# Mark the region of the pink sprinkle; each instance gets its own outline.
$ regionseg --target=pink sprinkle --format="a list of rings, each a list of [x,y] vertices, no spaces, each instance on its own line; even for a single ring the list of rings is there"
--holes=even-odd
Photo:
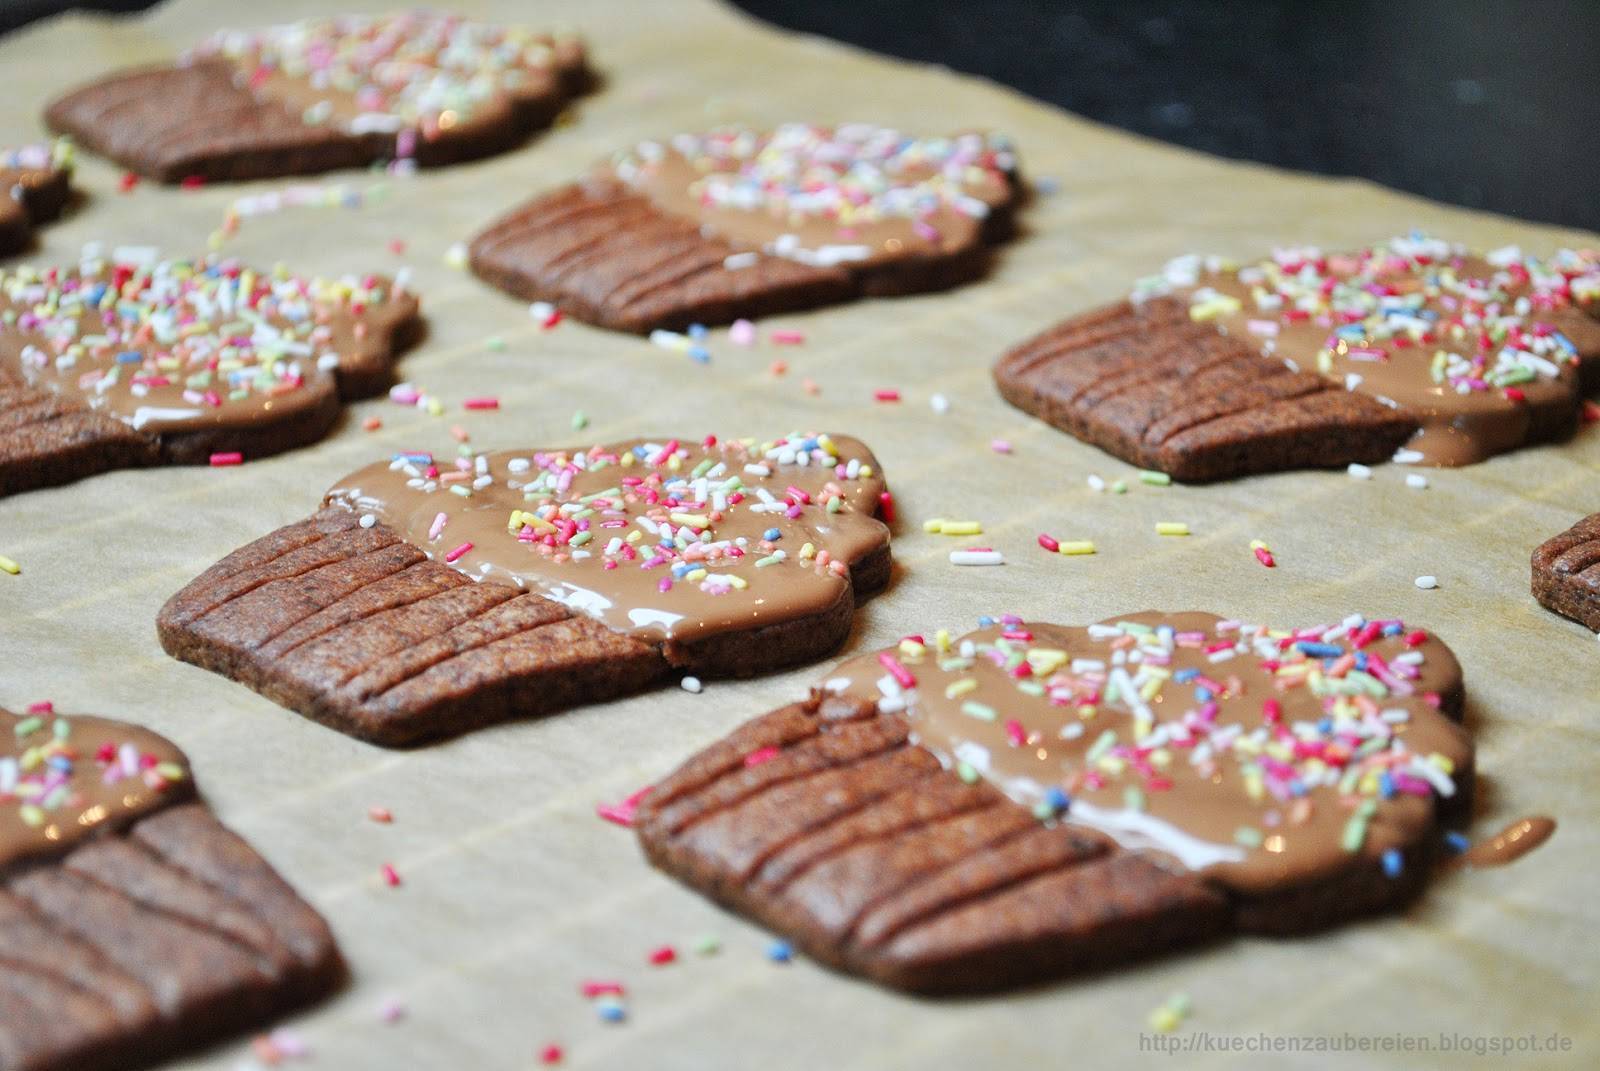
[[[385,862],[379,870],[386,884],[390,887],[399,887],[402,883],[399,874],[392,865]]]
[[[659,966],[668,965],[676,961],[677,955],[674,948],[670,946],[663,946],[649,953],[649,961],[652,965]]]
[[[1048,534],[1044,533],[1040,533],[1037,538],[1038,544],[1047,551],[1053,553],[1059,551],[1059,542]]]
[[[394,1024],[405,1018],[407,1013],[407,1007],[400,1001],[393,998],[388,998],[381,1003],[378,1010],[379,1020],[387,1024]]]
[[[414,406],[419,400],[421,396],[417,389],[409,384],[398,384],[390,389],[389,396],[391,401],[401,405]]]
[[[546,1065],[553,1065],[558,1064],[562,1061],[564,1054],[563,1049],[558,1044],[549,1044],[542,1049],[540,1056],[540,1062]]]
[[[620,982],[591,980],[582,982],[580,988],[582,995],[587,998],[592,998],[605,995],[625,996],[625,988]]]
[[[994,439],[990,444],[992,451],[1002,454],[1010,454],[1012,451],[1012,446],[1008,441],[1000,439]]]
[[[26,710],[29,715],[47,715],[54,712],[53,702],[49,701],[41,701],[29,705]]]
[[[876,400],[882,402],[898,402],[902,399],[899,391],[895,389],[879,389],[874,391],[873,395]]]
[[[668,578],[663,577],[659,582],[657,586],[658,592],[665,593],[672,589],[672,581]]]
[[[382,421],[376,416],[366,418],[363,422],[363,429],[369,432],[379,430],[382,426]]]
[[[732,327],[728,328],[728,341],[737,346],[754,346],[756,339],[756,325],[747,320],[735,320]]]
[[[430,541],[439,538],[448,521],[448,515],[443,512],[439,512],[436,516],[429,530],[428,535]]]
[[[469,541],[458,546],[446,554],[444,560],[448,563],[453,563],[473,549],[474,544]]]
[[[776,747],[767,746],[748,753],[744,758],[744,765],[748,768],[758,766],[777,758],[780,753]]]
[[[273,1031],[268,1036],[271,1044],[278,1053],[293,1058],[303,1058],[310,1055],[310,1048],[299,1036],[286,1029],[281,1028]]]
[[[497,410],[500,404],[498,398],[492,397],[468,398],[464,403],[464,407],[469,410]]]
[[[796,345],[804,343],[806,337],[801,332],[789,330],[774,330],[769,335],[770,339],[774,344],[785,345]]]
[[[916,679],[889,651],[879,652],[878,659],[879,663],[890,673],[901,687],[909,689],[915,687]]]
[[[389,824],[393,822],[393,817],[392,813],[389,809],[379,806],[373,806],[369,808],[368,816],[371,821],[382,824]]]
[[[596,814],[603,819],[624,827],[632,827],[638,804],[649,791],[652,786],[647,785],[616,804],[596,804]]]
[[[1027,741],[1027,734],[1022,724],[1017,719],[1008,719],[1003,727],[1011,746],[1022,747]]]
[[[395,238],[388,243],[388,250],[395,255],[404,255],[406,248],[406,243],[404,239]]]
[[[209,464],[213,467],[225,467],[239,465],[244,460],[241,452],[218,452],[210,455]]]

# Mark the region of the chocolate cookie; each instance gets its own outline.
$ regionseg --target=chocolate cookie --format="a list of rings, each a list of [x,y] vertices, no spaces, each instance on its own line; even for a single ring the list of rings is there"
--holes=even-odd
[[[634,823],[648,859],[691,887],[783,934],[825,964],[904,989],[930,993],[990,990],[1115,964],[1236,932],[1284,934],[1310,931],[1400,904],[1422,888],[1440,801],[1460,802],[1470,784],[1472,747],[1457,723],[1464,699],[1459,665],[1440,640],[1397,623],[1352,618],[1333,626],[1277,632],[1197,613],[1145,614],[1084,628],[1022,623],[981,630],[954,642],[943,631],[847,662],[809,699],[758,718],[693,758],[645,795]]]
[[[0,1067],[8,1071],[132,1069],[256,1028],[331,993],[343,982],[345,967],[326,924],[246,843],[222,826],[197,798],[187,762],[172,743],[125,723],[44,714],[22,718],[0,709]]]
[[[576,38],[481,24],[448,14],[409,12],[404,14],[317,18],[259,31],[230,31],[211,38],[173,65],[124,72],[75,90],[48,107],[46,124],[141,174],[169,183],[186,179],[237,180],[312,173],[388,160],[412,161],[421,166],[443,165],[505,151],[552,121],[569,99],[591,83],[583,46]]]
[[[265,456],[321,439],[338,417],[341,400],[373,394],[387,384],[395,355],[418,330],[417,299],[385,278],[301,279],[282,273],[260,274],[231,260],[210,257],[194,262],[157,260],[149,250],[129,249],[108,258],[86,258],[77,268],[0,270],[0,495],[64,483],[109,469],[166,463],[203,464],[220,454],[230,461]]]
[[[1532,591],[1536,599],[1547,608],[1583,624],[1593,631],[1600,632],[1600,512],[1580,520],[1567,531],[1545,542],[1534,553],[1532,559]]]
[[[1520,446],[1564,438],[1578,426],[1582,393],[1600,388],[1600,322],[1591,315],[1600,292],[1600,258],[1563,249],[1543,262],[1508,249],[1478,257],[1446,243],[1414,235],[1354,254],[1325,256],[1314,250],[1288,250],[1241,269],[1191,256],[1170,263],[1162,277],[1142,283],[1131,300],[1075,317],[1006,353],[994,369],[999,390],[1010,403],[1129,462],[1195,482],[1262,472],[1384,460],[1403,447],[1405,460],[1442,465],[1469,464]]]
[[[61,141],[53,145],[32,145],[14,149],[0,149],[0,257],[18,252],[30,245],[35,226],[56,220],[67,203],[72,166],[70,142]]]
[[[374,743],[397,747],[641,690],[681,672],[742,677],[822,657],[844,643],[857,599],[885,586],[890,572],[889,531],[877,516],[887,496],[875,459],[862,443],[841,436],[793,435],[773,441],[632,441],[580,450],[502,452],[451,465],[409,455],[356,472],[330,490],[323,511],[236,551],[173,596],[157,619],[167,652],[241,682],[307,717]]]
[[[482,279],[522,300],[544,300],[589,323],[631,332],[716,324],[839,302],[865,295],[890,295],[949,288],[975,278],[986,269],[993,245],[1011,235],[1021,188],[1010,142],[999,135],[970,133],[947,138],[909,138],[891,130],[859,124],[832,128],[789,123],[768,134],[733,128],[640,144],[578,182],[539,197],[492,224],[470,243],[470,264]]]

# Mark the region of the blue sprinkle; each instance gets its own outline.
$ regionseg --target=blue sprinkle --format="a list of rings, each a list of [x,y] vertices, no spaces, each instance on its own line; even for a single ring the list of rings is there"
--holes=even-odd
[[[776,963],[787,963],[793,959],[793,949],[787,942],[780,940],[771,942],[767,949],[767,958]]]
[[[1059,814],[1068,810],[1070,806],[1070,798],[1060,787],[1050,787],[1045,794],[1045,802],[1053,811]]]
[[[1317,731],[1321,734],[1326,735],[1332,731],[1333,725],[1332,718],[1324,717],[1317,722]]]
[[[763,538],[768,541],[776,541],[782,539],[782,533],[779,529],[774,527],[766,530],[763,534]]]
[[[614,1000],[602,1000],[597,1002],[597,1011],[601,1019],[608,1022],[622,1022],[626,1017],[626,1009],[621,1003]]]
[[[1403,626],[1398,623],[1391,623],[1384,626],[1382,630],[1382,635],[1389,637],[1400,635],[1403,631]]]
[[[1032,184],[1034,192],[1042,196],[1051,196],[1059,192],[1061,188],[1061,184],[1059,180],[1051,176],[1041,176],[1034,179]]]
[[[1343,648],[1334,644],[1320,643],[1309,641],[1299,641],[1294,646],[1298,650],[1310,657],[1321,658],[1336,658],[1343,654]]]
[[[1199,677],[1199,670],[1192,668],[1187,668],[1176,671],[1173,675],[1173,682],[1179,684],[1185,684]]]
[[[70,773],[73,767],[71,759],[63,755],[55,755],[46,760],[48,765],[57,770]]]
[[[698,341],[706,338],[709,333],[708,328],[703,324],[695,323],[688,326],[687,333],[690,338]]]
[[[1202,686],[1195,689],[1195,697],[1198,702],[1205,703],[1212,701],[1214,694],[1208,687]]]
[[[115,359],[118,364],[139,363],[142,359],[142,354],[138,351],[129,350],[118,352]]]
[[[1384,771],[1379,774],[1378,783],[1380,793],[1383,799],[1387,800],[1393,798],[1396,793],[1396,788],[1394,780],[1389,771]]]
[[[995,623],[995,619],[987,615],[980,615],[978,619],[979,628],[987,628],[992,627]]]
[[[1403,871],[1404,863],[1402,853],[1397,849],[1391,848],[1384,851],[1381,858],[1382,866],[1385,875],[1391,879],[1398,878]]]
[[[698,363],[707,364],[711,361],[711,354],[705,347],[696,345],[689,347],[687,352],[690,358]]]
[[[1366,671],[1369,664],[1369,658],[1366,652],[1358,652],[1355,661],[1356,668],[1362,671]]]
[[[1551,336],[1557,344],[1561,346],[1568,354],[1576,355],[1577,350],[1574,344],[1562,334],[1558,332],[1553,332]]]
[[[1445,845],[1454,853],[1465,853],[1470,847],[1470,839],[1462,833],[1452,831],[1445,833],[1444,838]]]

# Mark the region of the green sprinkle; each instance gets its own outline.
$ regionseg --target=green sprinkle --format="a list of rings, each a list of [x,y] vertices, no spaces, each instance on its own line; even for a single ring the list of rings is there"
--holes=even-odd
[[[1245,847],[1254,848],[1260,847],[1263,841],[1263,837],[1259,830],[1249,826],[1242,826],[1235,830],[1233,837],[1235,842]]]
[[[1092,764],[1096,762],[1116,744],[1116,734],[1114,730],[1107,729],[1099,736],[1086,755],[1086,761]]]
[[[721,949],[720,938],[715,935],[705,935],[696,939],[693,945],[694,950],[701,955],[716,955]]]
[[[156,772],[167,781],[180,781],[185,779],[186,773],[184,767],[177,763],[171,762],[162,762],[155,766]]]
[[[586,428],[590,422],[582,409],[574,412],[571,422],[571,425],[574,430],[580,430]]]
[[[574,535],[570,541],[570,545],[575,546],[581,546],[587,544],[593,537],[593,531],[583,531]]]
[[[1043,696],[1045,693],[1045,688],[1043,684],[1033,680],[1025,680],[1017,684],[1017,690],[1029,695],[1038,696]]]
[[[30,804],[24,804],[19,809],[19,816],[26,825],[36,828],[43,825],[45,821],[45,815],[37,806]]]
[[[485,340],[485,346],[488,350],[496,352],[502,351],[506,349],[506,344],[504,340],[501,336],[491,336]]]
[[[1143,791],[1136,786],[1129,785],[1124,791],[1124,804],[1127,809],[1135,811],[1144,811],[1146,801]]]
[[[980,720],[991,722],[996,721],[997,713],[993,707],[973,701],[967,701],[962,704],[961,709],[962,713]]]
[[[1042,800],[1034,805],[1032,813],[1035,818],[1040,821],[1047,821],[1055,817],[1055,810],[1048,801]]]
[[[1111,486],[1111,490],[1116,494],[1124,494],[1128,491],[1128,486],[1126,482],[1122,480],[1116,480]]]
[[[1141,481],[1147,484],[1157,486],[1166,486],[1170,485],[1172,481],[1170,475],[1163,472],[1148,470],[1141,470],[1139,474]]]
[[[757,560],[755,564],[757,568],[763,568],[777,564],[784,560],[784,556],[781,552],[772,554]]]
[[[461,484],[455,484],[450,489],[451,493],[455,494],[461,497],[466,498],[471,497],[472,492],[470,488]]]
[[[973,784],[979,779],[979,775],[976,769],[972,767],[969,763],[962,762],[957,765],[957,772],[960,779],[967,784]]]
[[[57,718],[52,727],[53,734],[56,740],[61,741],[67,740],[71,731],[70,723],[64,718]]]
[[[14,728],[15,736],[19,739],[25,738],[43,727],[43,718],[30,717],[18,722]]]
[[[1344,828],[1341,840],[1341,846],[1344,851],[1352,853],[1359,851],[1363,844],[1367,834],[1368,820],[1358,812],[1350,818]]]

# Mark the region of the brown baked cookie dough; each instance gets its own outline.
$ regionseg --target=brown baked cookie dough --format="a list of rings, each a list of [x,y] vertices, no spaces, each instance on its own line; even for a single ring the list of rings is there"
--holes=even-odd
[[[1532,560],[1532,590],[1536,599],[1548,609],[1579,622],[1594,631],[1600,632],[1600,512],[1576,522],[1572,528],[1542,544],[1534,553]]]
[[[327,925],[249,845],[221,825],[197,798],[187,760],[169,741],[132,725],[86,717],[62,717],[46,709],[21,717],[0,708],[0,1066],[9,1071],[129,1071],[259,1027],[332,993],[345,979],[345,967]]]
[[[1479,256],[1439,240],[1413,235],[1348,255],[1289,249],[1242,268],[1199,257],[1178,258],[1159,277],[1141,282],[1132,299],[1070,319],[1003,355],[994,372],[999,391],[1012,404],[1131,463],[1197,482],[1301,467],[1334,467],[1389,458],[1431,465],[1464,465],[1526,445],[1564,439],[1578,426],[1583,393],[1600,389],[1600,253],[1563,250],[1542,261],[1510,248]]]
[[[226,31],[201,44],[174,65],[123,72],[82,87],[54,102],[45,113],[48,126],[139,173],[167,183],[186,179],[237,180],[312,173],[393,160],[433,167],[506,151],[552,121],[571,98],[593,81],[579,39],[475,22],[456,15],[421,11],[388,15],[321,17],[258,31]]]
[[[707,896],[779,932],[822,963],[904,989],[933,994],[993,990],[1129,961],[1235,933],[1299,934],[1400,905],[1420,890],[1430,866],[1439,809],[1460,804],[1471,784],[1473,750],[1458,723],[1464,698],[1460,668],[1446,646],[1427,632],[1357,617],[1309,629],[1269,630],[1200,613],[1143,613],[1084,628],[1028,623],[994,626],[953,641],[945,632],[909,637],[892,649],[846,662],[807,700],[757,718],[685,763],[643,797],[634,826],[651,862]]]
[[[419,329],[417,299],[400,285],[378,276],[326,280],[257,272],[230,259],[162,260],[152,249],[130,248],[84,258],[74,269],[17,268],[0,272],[0,495],[68,482],[114,468],[160,464],[231,463],[287,450],[323,438],[338,416],[342,400],[371,395],[387,384],[394,359]]]
[[[13,149],[0,149],[0,257],[25,250],[32,241],[34,228],[59,217],[68,200],[72,165],[71,143],[63,140],[51,145],[31,145]]]
[[[1001,135],[977,133],[922,139],[863,124],[828,127],[792,123],[768,132],[732,128],[641,143],[575,184],[544,194],[490,225],[470,243],[470,264],[478,276],[519,299],[548,301],[587,323],[633,332],[716,324],[873,296],[947,289],[983,274],[995,244],[1011,236],[1022,191],[1014,149]]]
[[[456,464],[407,454],[352,474],[329,491],[323,511],[234,552],[172,597],[157,617],[163,647],[171,654],[244,683],[286,707],[349,734],[383,745],[404,746],[638,691],[678,675],[748,676],[824,657],[846,640],[857,600],[886,585],[890,569],[887,493],[877,462],[863,443],[841,436],[798,434],[771,440],[636,440],[587,448],[490,453]]]

